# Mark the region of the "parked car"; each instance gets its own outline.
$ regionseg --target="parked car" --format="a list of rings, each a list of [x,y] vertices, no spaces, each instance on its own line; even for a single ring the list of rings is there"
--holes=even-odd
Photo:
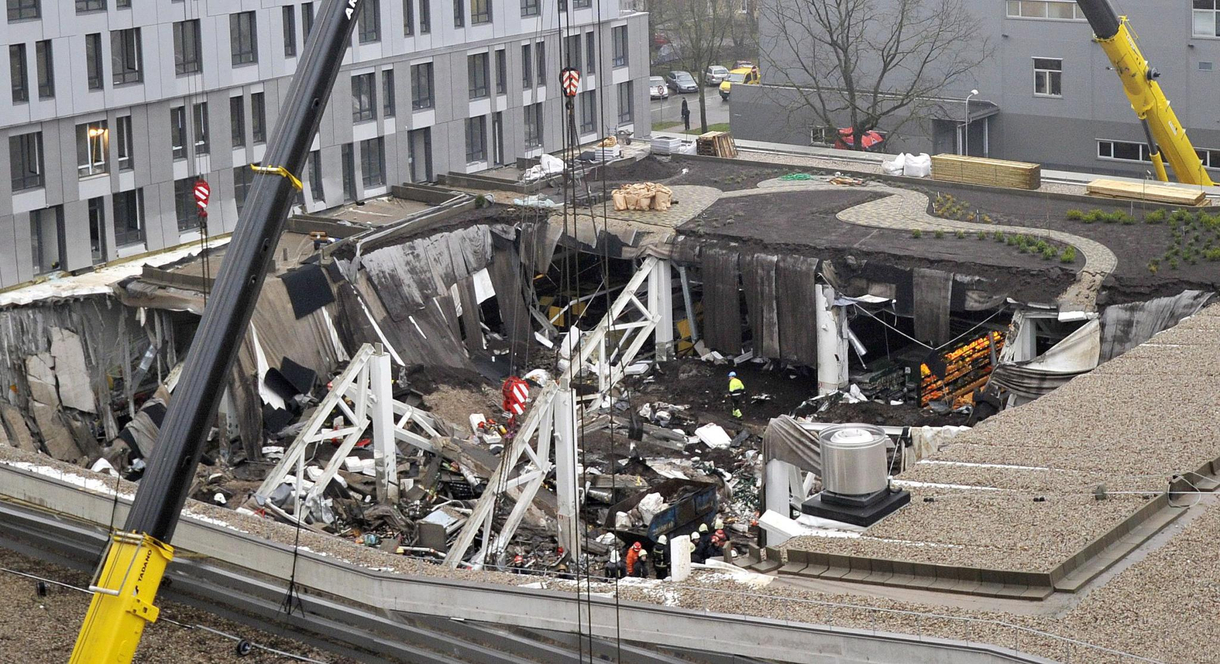
[[[760,80],[760,74],[757,67],[750,67],[746,68],[738,68],[731,71],[725,81],[720,84],[719,91],[722,100],[727,101],[733,84],[754,85],[759,84]]]
[[[667,99],[669,96],[669,90],[663,77],[659,76],[650,76],[649,81],[650,98],[654,100],[659,99]]]
[[[667,86],[672,90],[680,94],[698,92],[699,87],[697,82],[689,72],[681,70],[676,70],[668,73],[665,78]]]
[[[729,73],[728,69],[719,65],[711,65],[706,69],[704,77],[704,84],[710,86],[717,86],[725,80]]]

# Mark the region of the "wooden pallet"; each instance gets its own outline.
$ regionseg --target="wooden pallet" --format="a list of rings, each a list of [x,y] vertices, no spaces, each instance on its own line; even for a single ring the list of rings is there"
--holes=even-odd
[[[733,138],[729,132],[713,131],[700,135],[697,139],[696,146],[698,155],[728,158],[736,158],[738,153]]]
[[[940,181],[1034,190],[1040,188],[1040,164],[946,154],[932,156],[932,179]]]
[[[1091,195],[1103,197],[1191,206],[1201,206],[1209,204],[1206,195],[1202,190],[1138,182],[1128,182],[1104,179],[1091,181],[1087,186],[1087,192]]]

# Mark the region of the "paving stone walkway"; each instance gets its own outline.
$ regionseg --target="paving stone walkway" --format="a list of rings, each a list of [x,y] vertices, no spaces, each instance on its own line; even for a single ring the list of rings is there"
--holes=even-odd
[[[1016,226],[1000,226],[939,218],[927,214],[928,196],[916,191],[871,183],[859,188],[891,195],[870,202],[848,208],[838,213],[837,218],[844,222],[868,227],[907,231],[919,230],[927,232],[943,231],[990,232],[1001,229],[1006,233],[1018,233],[1047,239],[1076,247],[1085,262],[1076,279],[1057,299],[1060,306],[1069,310],[1095,311],[1097,294],[1103,281],[1118,266],[1114,253],[1098,242],[1062,231]],[[842,190],[844,186],[831,184],[824,179],[801,181],[787,181],[776,178],[762,182],[754,189],[722,193],[721,198],[732,198],[786,191],[811,191]]]

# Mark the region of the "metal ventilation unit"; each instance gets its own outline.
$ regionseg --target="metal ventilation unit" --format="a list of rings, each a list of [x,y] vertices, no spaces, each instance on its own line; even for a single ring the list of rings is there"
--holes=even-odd
[[[823,491],[807,500],[801,508],[804,513],[819,517],[862,526],[869,526],[908,503],[911,497],[907,491],[894,489],[889,486],[886,458],[886,449],[889,439],[880,427],[864,424],[841,424],[824,429],[818,436],[822,469]]]

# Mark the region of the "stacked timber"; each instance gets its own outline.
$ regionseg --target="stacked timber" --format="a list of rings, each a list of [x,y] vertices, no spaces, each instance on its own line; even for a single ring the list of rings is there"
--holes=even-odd
[[[1204,206],[1209,204],[1205,192],[1198,189],[1137,182],[1129,182],[1105,179],[1097,179],[1087,185],[1087,192],[1091,195],[1103,197],[1191,206]]]
[[[1040,185],[1040,164],[947,154],[932,156],[932,179],[941,181],[1002,187],[1032,190],[1038,189]]]
[[[729,132],[711,131],[700,135],[696,141],[697,155],[727,158],[737,158],[737,151],[734,140]]]

